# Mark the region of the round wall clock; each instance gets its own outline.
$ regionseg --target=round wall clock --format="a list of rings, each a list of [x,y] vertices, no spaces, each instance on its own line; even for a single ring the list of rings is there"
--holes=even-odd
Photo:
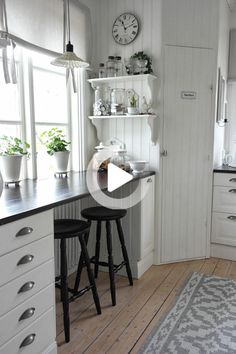
[[[118,43],[122,45],[125,45],[131,43],[137,37],[139,30],[139,23],[137,18],[132,14],[128,13],[125,13],[118,16],[113,25],[112,29],[112,33],[114,40]]]

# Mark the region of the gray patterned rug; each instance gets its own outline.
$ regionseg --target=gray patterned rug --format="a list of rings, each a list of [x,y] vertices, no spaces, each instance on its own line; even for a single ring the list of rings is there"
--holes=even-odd
[[[155,329],[150,336],[139,353],[146,354],[215,354],[236,354],[236,282],[231,280],[214,276],[208,276],[197,273],[193,273],[185,285],[172,308]]]

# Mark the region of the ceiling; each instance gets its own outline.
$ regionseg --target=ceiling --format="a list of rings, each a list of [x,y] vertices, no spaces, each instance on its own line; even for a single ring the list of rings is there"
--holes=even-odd
[[[227,0],[229,6],[231,11],[236,11],[236,0]]]

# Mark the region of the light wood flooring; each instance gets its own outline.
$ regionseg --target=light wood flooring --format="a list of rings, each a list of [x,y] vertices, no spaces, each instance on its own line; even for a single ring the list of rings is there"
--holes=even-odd
[[[64,338],[62,316],[62,307],[57,299],[57,332],[58,354],[65,354],[100,354],[104,353],[115,354],[137,353],[146,338],[160,319],[170,306],[189,273],[194,271],[231,278],[236,280],[236,262],[213,258],[209,259],[184,262],[159,266],[152,266],[139,280],[135,280],[133,287],[129,286],[126,278],[121,276],[116,275],[117,299],[117,305],[112,308],[109,287],[109,279],[108,274],[104,272],[100,272],[97,280],[97,284],[102,310],[102,315],[96,315],[95,307],[92,299],[91,291],[70,304],[71,336],[71,341],[67,344],[64,343]]]

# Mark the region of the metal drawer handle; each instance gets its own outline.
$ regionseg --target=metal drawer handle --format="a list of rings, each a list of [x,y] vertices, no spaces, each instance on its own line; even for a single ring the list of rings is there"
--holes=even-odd
[[[25,227],[23,228],[17,232],[15,236],[17,237],[24,236],[25,236],[33,232],[33,228],[29,227]]]
[[[24,256],[18,261],[17,266],[26,264],[32,262],[32,261],[34,258],[34,256],[29,254]]]
[[[236,216],[232,215],[231,215],[226,218],[230,220],[236,221]]]
[[[21,321],[29,318],[33,316],[35,311],[35,308],[33,307],[31,308],[30,308],[24,311],[22,315],[20,317],[18,321]]]
[[[236,178],[232,178],[228,180],[231,182],[236,182]]]
[[[236,189],[230,189],[229,192],[232,193],[236,193]]]
[[[26,283],[18,290],[18,294],[21,293],[26,292],[32,289],[33,288],[35,283],[32,281],[30,281]]]
[[[152,182],[152,178],[148,178],[147,181],[147,183],[151,183]]]
[[[35,339],[36,335],[37,334],[33,333],[29,335],[22,341],[22,342],[19,348],[25,347],[33,343]]]

